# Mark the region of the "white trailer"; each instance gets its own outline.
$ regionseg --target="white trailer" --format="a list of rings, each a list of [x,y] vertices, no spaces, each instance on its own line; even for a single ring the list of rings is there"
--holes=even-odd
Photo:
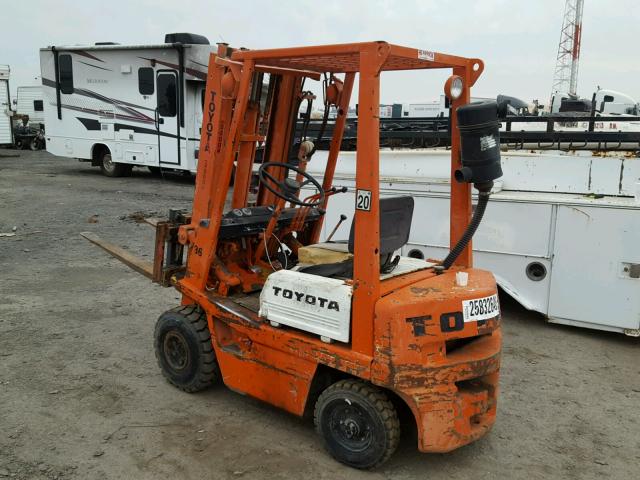
[[[192,34],[168,34],[163,44],[126,46],[115,44],[98,44],[90,46],[54,46],[41,49],[40,56],[44,102],[47,150],[55,155],[80,159],[101,167],[107,176],[120,176],[128,173],[133,166],[145,166],[153,170],[163,168],[196,172],[204,93],[210,54],[216,50],[204,37]]]
[[[599,88],[593,95],[592,98],[579,99],[564,92],[557,92],[552,95],[550,110],[551,114],[555,114],[560,112],[564,102],[574,100],[573,104],[585,109],[588,113],[591,109],[591,102],[595,101],[595,111],[596,116],[625,115],[637,116],[639,112],[636,100],[626,94],[617,91]]]
[[[408,118],[435,117],[448,117],[449,113],[449,107],[445,95],[440,95],[439,99],[420,103],[408,103],[402,104],[402,118]],[[489,98],[481,97],[472,97],[471,102],[489,100]]]
[[[500,287],[526,308],[544,314],[550,322],[624,333],[640,337],[640,158],[621,155],[605,156],[584,152],[571,154],[559,152],[502,152],[503,177],[498,181],[483,220],[473,240],[475,266],[492,270]],[[405,256],[428,259],[444,259],[449,249],[449,153],[444,150],[380,151],[380,196],[413,195],[415,202],[415,218],[423,218],[413,223],[409,241],[402,251]],[[354,193],[355,152],[341,152],[334,180],[334,186],[348,186],[349,193],[331,196],[324,224],[323,239],[337,225],[341,214],[353,215],[354,209]],[[318,151],[307,168],[311,173],[323,171],[327,153]],[[349,234],[350,220],[342,223],[332,240],[345,240]]]
[[[13,141],[11,120],[12,114],[9,89],[9,83],[10,69],[8,65],[0,65],[0,145],[12,145]]]
[[[18,115],[24,115],[28,116],[28,125],[34,128],[42,128],[44,124],[44,113],[43,90],[43,86],[18,86],[16,98],[14,101],[15,105],[15,113]]]

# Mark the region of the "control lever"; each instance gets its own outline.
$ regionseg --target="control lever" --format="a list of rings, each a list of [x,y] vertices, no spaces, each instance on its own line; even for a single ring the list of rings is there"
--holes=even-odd
[[[334,228],[326,240],[327,242],[331,241],[331,240],[333,236],[336,232],[340,226],[347,218],[347,216],[341,213],[339,221]]]

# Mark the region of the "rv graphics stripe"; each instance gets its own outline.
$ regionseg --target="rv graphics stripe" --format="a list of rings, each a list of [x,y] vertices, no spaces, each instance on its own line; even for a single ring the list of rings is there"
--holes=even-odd
[[[81,107],[77,107],[69,105],[62,105],[62,108],[84,111],[98,115],[130,120],[145,123],[155,123],[155,119],[137,110],[138,109],[154,112],[154,109],[134,104],[105,96],[91,90],[79,88],[74,88],[73,95],[80,95],[98,100],[123,111],[125,113],[109,113],[106,109],[100,110]],[[45,86],[55,88],[55,82],[49,79],[43,78],[41,83]]]
[[[62,104],[61,107],[64,109],[73,110],[96,115],[102,118],[107,119],[117,119],[143,123],[155,123],[155,119],[150,119],[146,120],[136,116],[125,115],[111,112],[103,110],[98,110],[84,107],[80,107],[69,105]]]
[[[179,70],[180,66],[172,63],[163,61],[156,59],[144,57],[137,57],[146,60],[152,63],[157,63],[164,66],[178,70]],[[184,71],[188,74],[200,79],[205,80],[207,79],[207,74],[204,72],[186,67],[185,66]]]
[[[177,135],[148,128],[141,127],[119,123],[114,123],[114,131],[127,130],[132,130],[136,133],[145,134],[157,135],[170,138],[177,138]],[[101,125],[99,120],[80,117],[76,117],[78,121],[80,121],[87,130],[92,131],[101,130]],[[189,138],[190,141],[197,141],[200,139],[193,138]],[[181,136],[181,140],[187,140],[186,138]]]
[[[189,59],[187,60],[195,64],[206,68],[207,69],[208,69],[208,65],[198,62],[192,59]]]
[[[79,60],[78,62],[91,67],[103,70],[112,72],[113,70],[111,69],[98,66],[82,61]]]
[[[79,50],[72,50],[69,52],[79,55],[98,61],[102,63],[105,61],[85,51]]]
[[[130,107],[140,108],[146,110],[153,111],[153,109],[132,104],[105,96],[93,91],[85,89],[74,89],[74,93],[75,93],[99,100],[106,103],[112,104],[128,113],[132,116],[140,119],[140,121],[149,122],[149,121],[154,122],[154,119]]]
[[[102,100],[108,103],[115,103],[120,105],[124,105],[135,108],[149,111],[154,113],[155,109],[151,108],[112,98],[104,96],[93,91],[84,89],[74,89],[74,94],[76,93],[80,95],[87,96],[98,99]],[[42,84],[48,87],[55,88],[56,86],[55,81],[45,78],[42,79]]]

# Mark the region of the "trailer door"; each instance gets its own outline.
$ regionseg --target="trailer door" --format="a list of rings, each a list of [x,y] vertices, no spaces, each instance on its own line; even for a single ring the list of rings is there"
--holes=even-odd
[[[171,165],[175,166],[180,165],[180,161],[178,147],[178,139],[180,132],[178,110],[177,72],[173,71],[158,71],[156,79],[157,111],[156,115],[157,119],[158,140],[159,160],[161,165]]]

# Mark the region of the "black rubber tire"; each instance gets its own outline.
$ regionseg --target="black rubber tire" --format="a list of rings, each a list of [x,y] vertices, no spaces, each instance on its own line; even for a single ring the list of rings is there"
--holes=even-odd
[[[111,153],[106,149],[102,154],[100,161],[100,167],[102,172],[105,176],[112,177],[118,177],[127,176],[131,174],[132,169],[132,165],[124,164],[120,163],[112,162],[111,157]]]
[[[17,139],[14,144],[16,149],[21,150],[24,148],[24,143],[22,139]]]
[[[162,170],[160,167],[152,166],[147,166],[148,170],[150,171],[153,176],[157,177],[161,177],[162,175]]]
[[[196,305],[179,306],[163,313],[159,318],[156,324],[154,334],[154,344],[155,354],[162,373],[169,383],[182,390],[191,393],[204,390],[217,383],[220,378],[220,372],[213,348],[205,312]]]
[[[396,409],[385,393],[380,389],[361,380],[347,379],[335,383],[323,391],[316,403],[314,415],[316,430],[323,438],[326,450],[337,460],[349,466],[360,469],[374,469],[388,460],[397,448],[400,436],[400,425]],[[364,440],[353,440],[348,435],[359,435],[364,428]]]
[[[31,151],[35,151],[40,150],[40,141],[37,137],[33,137],[35,138],[32,138],[29,144],[29,147]]]

